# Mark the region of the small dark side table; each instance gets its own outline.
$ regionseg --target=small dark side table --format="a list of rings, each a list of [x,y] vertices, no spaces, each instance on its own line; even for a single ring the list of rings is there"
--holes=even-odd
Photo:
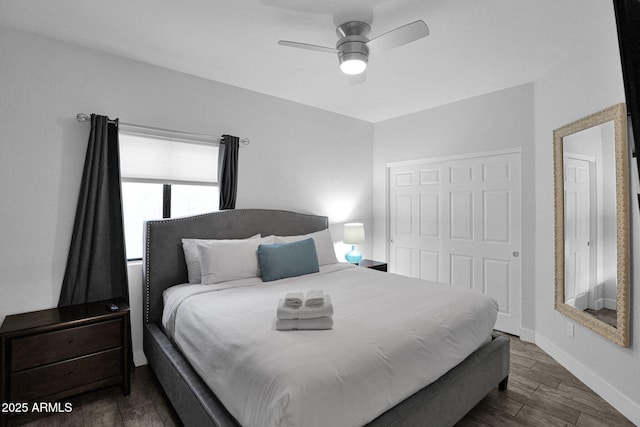
[[[387,263],[372,260],[364,259],[357,264],[358,266],[368,268],[385,272],[387,272]]]
[[[1,399],[2,405],[1,424],[6,427],[10,416],[28,412],[32,403],[51,402],[83,392],[108,386],[119,385],[126,396],[130,393],[130,320],[129,307],[124,300],[112,300],[120,309],[112,312],[107,309],[107,301],[83,304],[7,316],[0,328],[1,360]]]

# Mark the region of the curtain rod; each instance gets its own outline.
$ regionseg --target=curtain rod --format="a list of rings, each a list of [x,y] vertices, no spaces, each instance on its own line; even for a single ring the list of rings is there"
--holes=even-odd
[[[216,140],[221,141],[222,137],[207,134],[179,131],[154,127],[140,125],[122,122],[118,122],[122,125],[126,126],[130,126],[139,128],[164,132],[175,132],[186,135],[190,135],[196,137],[215,139]],[[76,115],[76,119],[81,122],[91,122],[91,117],[84,113],[80,113]],[[249,145],[251,141],[247,138],[242,138],[239,142],[244,145]],[[111,123],[115,123],[115,121],[110,119],[109,122]]]

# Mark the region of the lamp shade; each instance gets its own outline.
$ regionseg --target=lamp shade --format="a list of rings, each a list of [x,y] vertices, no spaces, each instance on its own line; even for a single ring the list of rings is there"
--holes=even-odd
[[[365,236],[364,227],[362,223],[347,223],[344,225],[343,242],[346,244],[350,244],[354,245],[357,244],[361,244],[365,242]]]

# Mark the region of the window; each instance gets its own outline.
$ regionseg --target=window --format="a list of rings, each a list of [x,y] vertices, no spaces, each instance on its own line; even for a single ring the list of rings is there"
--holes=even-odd
[[[128,260],[141,259],[144,246],[143,237],[143,225],[145,220],[186,216],[215,211],[218,207],[217,167],[218,163],[218,144],[190,134],[161,130],[121,125],[119,134],[123,208],[126,251]]]

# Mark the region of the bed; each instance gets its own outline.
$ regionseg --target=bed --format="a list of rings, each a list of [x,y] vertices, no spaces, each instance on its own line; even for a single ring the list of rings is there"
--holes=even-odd
[[[192,217],[147,222],[145,229],[144,278],[144,350],[151,367],[184,424],[189,426],[290,425],[312,425],[319,420],[326,425],[406,426],[411,425],[449,426],[455,424],[494,387],[506,389],[509,370],[509,340],[490,331],[496,318],[479,309],[480,320],[466,318],[468,313],[487,301],[468,294],[459,316],[443,316],[423,323],[436,323],[436,334],[445,334],[444,344],[433,345],[427,338],[414,336],[418,327],[411,310],[420,310],[426,304],[409,302],[399,297],[406,291],[442,287],[443,294],[433,304],[445,304],[450,287],[343,264],[323,265],[317,273],[261,284],[259,279],[239,280],[240,286],[222,286],[212,291],[206,285],[188,284],[189,275],[182,245],[182,238],[215,239],[246,239],[256,235],[296,236],[327,230],[327,217],[275,210],[248,209],[225,211]],[[292,290],[309,290],[318,288],[330,294],[336,308],[334,328],[321,331],[277,331],[271,323],[279,297]],[[403,315],[414,349],[392,355],[395,342],[405,333],[396,331],[384,337],[369,336],[370,329],[385,330],[384,324],[369,328],[379,317],[371,317],[363,307],[349,304],[365,293],[381,304],[369,303],[372,311],[382,312],[387,302]],[[259,354],[274,355],[283,348],[295,348],[283,364],[281,356],[259,358],[260,364],[271,363],[272,377],[261,379],[259,372],[242,375],[248,366],[238,366],[237,360],[256,359],[256,354],[248,353],[258,342],[268,347]],[[198,333],[185,335],[184,331],[192,330],[206,318],[219,325],[240,308],[252,314],[243,321],[230,320],[213,339]],[[250,413],[268,394],[280,402],[277,417],[262,408]],[[420,368],[421,353],[439,353],[440,357],[429,370]],[[368,357],[375,363],[356,379],[349,374]],[[300,373],[321,372],[321,367],[340,372],[336,375],[318,374],[302,378]],[[275,377],[282,381],[266,391],[255,389],[255,383],[273,383]],[[316,351],[295,347],[301,341],[314,341]],[[223,359],[233,360],[231,367],[221,369],[217,362]],[[327,377],[335,377],[338,384],[319,386]],[[350,358],[355,359],[355,365],[340,365]],[[213,348],[214,343],[230,340],[220,348]],[[457,329],[461,335],[453,337],[448,329]],[[395,284],[401,292],[388,294]],[[367,387],[375,387],[376,393],[366,392]],[[169,312],[172,307],[180,308],[173,315]],[[454,348],[442,347],[448,341]],[[374,343],[371,350],[366,349],[368,343]],[[311,361],[314,352],[319,359]]]

